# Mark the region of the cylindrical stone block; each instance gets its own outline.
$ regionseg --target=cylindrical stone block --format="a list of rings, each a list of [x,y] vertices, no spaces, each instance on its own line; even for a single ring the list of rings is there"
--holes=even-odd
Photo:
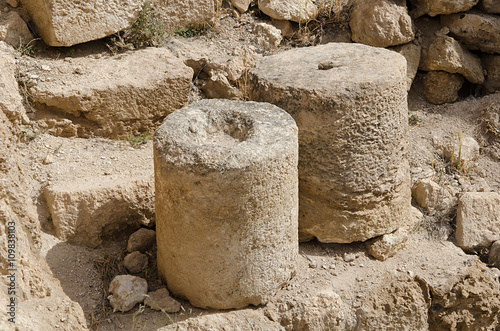
[[[316,237],[323,242],[346,243],[365,240],[394,231],[408,219],[411,200],[409,166],[407,157],[408,141],[408,118],[406,81],[406,62],[404,57],[392,51],[359,44],[333,43],[314,47],[299,48],[262,58],[250,73],[250,96],[252,100],[269,102],[282,108],[291,114],[299,128],[299,240],[305,241]]]
[[[263,304],[294,275],[298,250],[298,130],[292,116],[272,104],[224,100],[203,100],[176,111],[167,117],[154,136],[157,249],[158,272],[174,295],[188,299],[195,306],[205,308],[226,309]]]

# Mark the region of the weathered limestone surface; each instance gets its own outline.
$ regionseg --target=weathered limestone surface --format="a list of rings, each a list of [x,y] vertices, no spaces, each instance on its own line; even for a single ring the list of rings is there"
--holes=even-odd
[[[400,45],[388,48],[404,56],[407,62],[407,91],[409,91],[412,85],[414,79],[417,73],[420,61],[421,55],[421,46],[414,43],[407,43],[409,44]]]
[[[30,89],[34,105],[38,110],[35,115],[40,125],[54,135],[87,137],[93,135],[115,138],[155,130],[165,116],[187,104],[193,74],[193,70],[186,66],[166,49],[149,48],[101,59],[84,58],[67,61],[58,60],[43,62],[53,70],[39,74],[45,78]]]
[[[462,12],[467,11],[477,4],[479,0],[410,0],[416,8],[416,16],[420,16],[426,14],[430,16],[434,16],[442,14],[449,14]]]
[[[359,44],[334,43],[320,46],[292,50],[263,58],[250,73],[250,92],[252,100],[270,102],[288,111],[295,119],[299,128],[300,157],[299,161],[300,193],[299,233],[301,241],[317,237],[320,241],[345,243],[366,240],[395,230],[405,222],[410,210],[409,168],[407,158],[408,125],[406,66],[404,57],[392,51]]]
[[[497,0],[480,0],[479,3],[480,7],[484,12],[494,14],[500,14],[500,2]]]
[[[265,14],[274,19],[281,20],[291,20],[289,21],[304,23],[316,18],[318,14],[318,7],[310,0],[290,0],[286,1],[274,0],[259,0],[258,5],[259,9]]]
[[[152,178],[117,178],[110,176],[98,176],[100,177],[85,178],[69,182],[57,182],[50,185],[46,188],[44,193],[50,211],[57,235],[62,240],[92,247],[96,247],[102,243],[102,237],[110,235],[123,227],[130,226],[138,227],[142,224],[149,224],[154,218],[154,186]]]
[[[209,0],[152,0],[151,3],[164,24],[164,28],[168,31],[174,31],[179,28],[199,27],[204,25],[213,23],[216,13],[216,5],[219,1]]]
[[[465,13],[441,16],[441,23],[449,28],[451,34],[466,44],[469,49],[478,50],[488,53],[500,53],[500,17],[497,15],[491,15],[478,12],[468,12],[470,13]]]
[[[408,13],[405,0],[375,0],[373,1],[356,1],[351,12],[352,17],[349,23],[351,28],[353,41],[377,47],[384,47],[403,44],[407,43],[413,40],[415,36],[413,30],[412,21]]]
[[[4,17],[0,18],[0,41],[4,41],[14,47],[19,47],[21,43],[27,43],[33,39],[33,38],[26,24],[17,12],[10,12]]]
[[[464,82],[464,78],[462,75],[443,71],[429,71],[424,78],[424,90],[423,95],[428,101],[434,104],[441,104],[455,102],[458,98],[458,93]]]
[[[438,212],[448,214],[456,205],[456,200],[451,191],[430,179],[424,179],[416,182],[412,189],[412,195],[418,205],[427,211],[431,214]]]
[[[149,292],[145,300],[144,299],[144,304],[150,307],[155,310],[161,310],[168,313],[173,313],[178,312],[181,308],[181,304],[176,300],[170,296],[168,290],[164,287],[153,292]]]
[[[444,71],[450,73],[458,73],[464,76],[466,79],[475,84],[479,84],[484,81],[484,77],[480,59],[476,55],[472,53],[463,45],[452,37],[446,36],[440,36],[435,38],[431,44],[427,47],[424,46],[422,50],[422,57],[419,69],[427,71]]]
[[[242,13],[247,11],[252,1],[253,0],[231,0],[231,2],[233,5],[235,7]]]
[[[37,28],[38,33],[47,44],[51,46],[70,46],[88,41],[100,39],[127,28],[131,27],[137,18],[141,9],[142,1],[138,0],[94,0],[90,1],[68,0],[21,0],[24,8],[26,8]]]
[[[203,100],[175,112],[168,116],[155,134],[154,143],[157,248],[158,272],[175,296],[186,297],[194,306],[220,309],[237,308],[265,303],[294,273],[298,249],[297,227],[298,207],[298,180],[297,169],[298,155],[297,128],[291,116],[277,107],[270,104],[224,100]]]
[[[108,298],[113,309],[125,312],[131,310],[136,304],[144,301],[146,297],[148,287],[147,282],[145,279],[139,277],[128,275],[118,275],[110,282],[109,291],[111,294]]]
[[[481,247],[488,247],[495,241],[500,240],[500,194],[495,192],[469,192],[462,195],[459,201],[456,222],[457,227],[455,236],[459,246],[465,249],[469,249]]]
[[[392,233],[383,235],[365,242],[368,252],[372,256],[379,260],[384,261],[389,258],[393,256],[400,250],[405,247],[407,241],[409,237],[408,231],[404,228],[400,228]]]

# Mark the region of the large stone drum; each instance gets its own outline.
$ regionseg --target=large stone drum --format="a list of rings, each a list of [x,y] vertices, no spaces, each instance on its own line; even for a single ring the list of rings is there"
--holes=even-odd
[[[174,295],[186,298],[195,306],[205,308],[226,309],[263,304],[294,275],[298,250],[298,130],[292,116],[272,104],[223,100],[205,100],[190,105],[169,115],[154,135],[157,245],[158,272]]]
[[[406,62],[403,56],[389,50],[358,44],[334,43],[313,47],[294,49],[261,59],[250,73],[250,94],[252,100],[269,102],[283,108],[293,116],[299,128],[299,238],[303,241],[316,237],[323,242],[347,243],[364,240],[394,231],[406,222],[410,211],[410,176],[407,156],[408,142],[408,117],[406,81]]]

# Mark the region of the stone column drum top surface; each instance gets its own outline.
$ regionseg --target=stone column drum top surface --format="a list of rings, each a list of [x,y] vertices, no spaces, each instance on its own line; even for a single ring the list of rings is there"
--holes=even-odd
[[[175,295],[186,298],[195,306],[204,308],[227,309],[262,304],[293,276],[298,252],[298,130],[292,116],[272,104],[212,99],[198,102],[171,113],[155,133],[154,144],[158,270],[168,287]]]
[[[355,241],[363,241],[395,230],[406,221],[410,208],[409,168],[407,159],[408,137],[406,79],[406,62],[403,56],[389,50],[358,44],[334,43],[313,47],[295,49],[261,59],[250,73],[250,96],[252,100],[269,102],[283,108],[293,116],[299,128],[299,235],[302,242],[316,237],[323,242],[349,243]]]

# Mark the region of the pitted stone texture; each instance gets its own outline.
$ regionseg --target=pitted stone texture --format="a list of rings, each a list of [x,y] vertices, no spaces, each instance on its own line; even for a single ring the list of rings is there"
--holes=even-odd
[[[430,16],[434,16],[442,14],[450,14],[462,12],[467,11],[477,4],[479,0],[409,0],[415,7],[415,12],[416,16],[420,16],[426,14]]]
[[[89,1],[67,0],[21,0],[23,6],[27,11],[35,24],[38,33],[42,38],[45,43],[51,46],[69,46],[103,38],[112,34],[131,27],[136,20],[141,9],[142,0],[95,0]]]
[[[33,102],[38,111],[34,114],[40,125],[54,135],[88,137],[93,135],[116,138],[154,130],[160,125],[162,119],[171,112],[184,106],[188,101],[193,71],[167,50],[156,48],[149,48],[106,58],[96,59],[89,58],[73,59],[66,61],[57,60],[42,62],[54,70],[42,73],[46,79],[29,89]]]
[[[217,10],[216,5],[221,2],[212,0],[152,0],[151,3],[164,24],[164,28],[168,31],[173,31],[179,28],[199,27],[205,25],[213,23]]]
[[[297,227],[298,209],[298,177],[297,173],[298,151],[297,127],[291,116],[277,107],[270,104],[224,100],[203,100],[170,114],[154,135],[154,151],[156,196],[158,272],[174,294],[188,299],[194,306],[220,309],[237,308],[265,303],[294,273],[298,249]]]
[[[497,0],[480,0],[479,3],[480,7],[484,12],[494,14],[500,14],[500,2]]]
[[[404,57],[392,51],[359,44],[332,43],[325,45],[291,50],[263,58],[250,73],[250,92],[252,100],[270,102],[288,111],[295,119],[299,128],[300,157],[299,161],[300,193],[299,233],[301,241],[316,237],[323,242],[346,243],[365,240],[394,231],[404,222],[410,213],[409,167],[407,158],[408,138],[406,63]]]
[[[137,303],[141,303],[145,300],[148,288],[147,281],[144,279],[139,277],[128,275],[118,275],[110,282],[109,291],[111,294],[108,298],[113,309],[125,312],[131,310]]]
[[[465,13],[441,16],[441,23],[449,28],[450,34],[465,43],[468,48],[474,50],[479,50],[488,53],[500,53],[500,17],[497,15],[491,15],[478,12],[471,12]]]
[[[422,50],[422,57],[419,69],[427,71],[444,71],[450,73],[457,73],[462,75],[472,83],[479,84],[484,81],[484,77],[480,59],[476,55],[472,53],[463,45],[452,37],[446,36],[440,36],[435,38],[429,46],[424,46]]]
[[[351,12],[351,19],[349,23],[351,28],[353,41],[377,47],[384,47],[398,45],[407,43],[413,40],[415,36],[413,30],[412,21],[408,13],[405,0],[374,0],[372,1],[356,1]]]
[[[443,71],[429,71],[424,77],[424,90],[423,95],[428,101],[434,104],[441,104],[455,102],[458,98],[458,92],[461,88],[464,82],[464,78],[462,75],[450,73]]]
[[[404,56],[407,61],[407,91],[409,91],[412,85],[414,79],[418,70],[419,65],[421,56],[421,49],[422,47],[414,43],[410,43],[406,44],[388,48]]]
[[[318,7],[310,0],[290,0],[286,1],[276,0],[258,0],[258,8],[265,14],[274,19],[281,20],[288,20],[300,23],[304,23],[316,18],[318,14]]]
[[[379,260],[384,261],[389,258],[393,256],[400,250],[405,247],[407,241],[409,237],[409,234],[407,230],[403,228],[399,228],[395,232],[378,237],[365,242],[365,246],[366,246],[369,254]]]
[[[4,16],[0,16],[0,41],[4,41],[17,49],[22,43],[26,44],[32,40],[33,38],[26,24],[17,12],[11,12]]]
[[[455,235],[458,245],[464,249],[471,249],[481,247],[488,247],[495,241],[500,240],[500,194],[495,192],[479,192],[475,193],[469,192],[462,195],[459,201],[456,222],[457,227]]]
[[[57,236],[62,240],[91,247],[96,247],[102,243],[102,237],[110,236],[118,230],[127,226],[138,227],[142,224],[149,224],[154,218],[154,194],[152,178],[119,178],[108,176],[84,178],[70,182],[62,181],[49,185],[44,192],[55,228]]]

